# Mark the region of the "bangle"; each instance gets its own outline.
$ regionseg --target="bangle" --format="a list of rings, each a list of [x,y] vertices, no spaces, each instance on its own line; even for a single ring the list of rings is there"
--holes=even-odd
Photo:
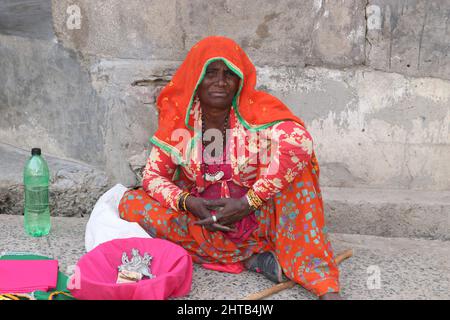
[[[251,210],[255,210],[256,209],[253,204],[251,200],[248,195],[247,193],[245,196],[245,197],[249,205]]]
[[[247,191],[246,197],[248,202],[251,207],[256,209],[260,207],[263,203],[263,202],[255,192],[251,189]]]
[[[181,204],[183,203],[183,197],[185,197],[191,193],[188,192],[182,192],[179,197],[177,203],[177,209],[180,211],[186,211],[184,210],[183,209],[183,208]]]
[[[262,207],[263,202],[261,198],[255,193],[253,189],[248,190],[250,191],[250,195],[253,202],[256,206],[258,209],[261,205]]]
[[[183,206],[182,204],[183,211],[188,211],[186,205],[186,200],[189,195],[190,197],[190,193],[186,193],[186,194],[183,199]]]

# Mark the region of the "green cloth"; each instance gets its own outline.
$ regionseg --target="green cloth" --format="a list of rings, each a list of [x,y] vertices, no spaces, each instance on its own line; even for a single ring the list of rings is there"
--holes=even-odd
[[[67,285],[69,277],[58,269],[58,275],[56,289],[49,291],[35,291],[31,294],[38,300],[48,300],[51,293],[57,291],[61,291],[70,294],[70,292],[67,288]],[[54,259],[45,256],[26,253],[8,253],[10,254],[1,255],[0,260],[52,260]],[[76,300],[75,298],[67,296],[63,294],[59,294],[55,296],[54,295],[53,300]]]

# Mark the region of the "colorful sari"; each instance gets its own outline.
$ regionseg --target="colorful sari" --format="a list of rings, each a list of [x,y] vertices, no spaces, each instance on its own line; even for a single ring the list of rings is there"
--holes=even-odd
[[[172,80],[161,93],[157,101],[159,113],[159,128],[151,140],[154,144],[144,171],[143,189],[127,191],[120,202],[119,211],[123,219],[137,222],[153,236],[170,240],[184,247],[192,256],[195,262],[209,264],[238,264],[254,254],[270,250],[275,252],[286,276],[319,296],[329,292],[339,292],[339,271],[333,259],[333,252],[327,237],[319,181],[319,167],[313,151],[312,139],[301,120],[294,115],[284,104],[269,94],[255,90],[256,80],[255,68],[240,47],[230,39],[219,37],[208,37],[194,46]],[[207,64],[220,59],[241,78],[239,89],[230,112],[230,134],[227,140],[228,162],[231,173],[215,183],[204,180],[202,171],[201,124],[201,109],[199,103],[194,102],[196,88],[203,78]],[[237,241],[224,232],[211,232],[193,222],[199,220],[191,213],[178,210],[177,201],[183,191],[202,193],[218,184],[222,197],[231,197],[229,183],[245,190],[252,189],[265,203],[253,213],[253,221],[243,225]],[[181,142],[172,135],[178,128],[188,133]]]

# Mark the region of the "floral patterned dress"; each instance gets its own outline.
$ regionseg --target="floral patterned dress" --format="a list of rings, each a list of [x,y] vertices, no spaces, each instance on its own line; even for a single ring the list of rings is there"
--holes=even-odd
[[[217,182],[204,181],[199,153],[194,151],[187,165],[181,166],[176,164],[168,153],[158,146],[152,147],[144,172],[143,189],[129,190],[125,193],[119,205],[120,218],[139,223],[151,236],[170,240],[184,247],[197,263],[216,263],[229,264],[238,263],[254,254],[266,251],[274,251],[286,276],[319,296],[329,292],[339,292],[339,271],[334,261],[331,245],[327,238],[327,230],[325,225],[322,199],[318,181],[319,169],[313,150],[312,138],[305,128],[293,121],[282,121],[259,132],[256,137],[239,122],[232,108],[230,114],[230,123],[231,139],[227,139],[231,169],[231,176]],[[182,192],[195,190],[201,193],[213,183],[220,183],[223,190],[227,188],[227,181],[252,190],[265,202],[254,213],[258,227],[243,241],[233,241],[222,231],[211,232],[199,225],[192,224],[198,219],[192,213],[178,211],[177,200]],[[191,112],[194,119],[201,127],[201,111],[198,104],[193,107]],[[227,195],[227,189],[222,194]]]

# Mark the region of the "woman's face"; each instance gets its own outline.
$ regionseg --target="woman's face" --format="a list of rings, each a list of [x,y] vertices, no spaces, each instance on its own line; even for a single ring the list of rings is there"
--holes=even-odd
[[[201,103],[202,107],[209,107],[221,109],[229,108],[232,104],[232,101],[238,90],[240,79],[238,75],[237,75],[227,67],[223,61],[219,60],[209,64],[206,70],[205,76],[198,88],[197,93]]]

